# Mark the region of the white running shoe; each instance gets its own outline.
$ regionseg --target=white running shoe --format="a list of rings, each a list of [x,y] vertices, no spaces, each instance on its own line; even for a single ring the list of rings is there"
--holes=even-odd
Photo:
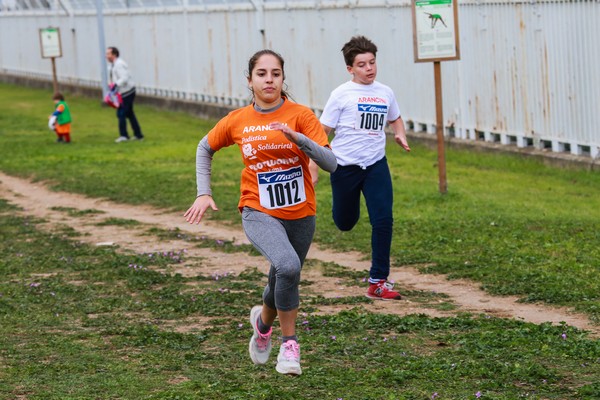
[[[130,140],[129,139],[129,138],[125,136],[119,136],[116,140],[115,138],[115,142],[118,143],[122,142]]]
[[[265,364],[268,360],[272,347],[271,339],[272,329],[271,327],[266,334],[261,334],[258,329],[257,322],[258,317],[261,316],[262,306],[254,306],[251,311],[250,316],[250,322],[253,329],[253,334],[249,343],[249,351],[250,357],[254,364]]]
[[[277,372],[284,374],[295,375],[301,375],[300,357],[300,353],[299,344],[293,340],[289,340],[281,345],[279,354],[277,360],[278,361],[276,367]]]

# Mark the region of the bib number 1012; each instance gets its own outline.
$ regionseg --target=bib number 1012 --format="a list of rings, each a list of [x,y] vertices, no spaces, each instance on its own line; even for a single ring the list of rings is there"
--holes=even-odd
[[[272,208],[299,203],[302,200],[299,196],[299,187],[298,183],[295,179],[294,181],[283,183],[278,183],[271,185],[267,186],[267,191],[269,195],[269,203]]]
[[[303,172],[301,167],[295,167],[284,171],[266,172],[257,174],[259,190],[260,202],[262,206],[268,209],[274,209],[291,206],[306,201]]]

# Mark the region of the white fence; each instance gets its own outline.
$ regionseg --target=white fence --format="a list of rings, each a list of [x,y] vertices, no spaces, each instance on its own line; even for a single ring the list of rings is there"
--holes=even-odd
[[[245,77],[248,58],[257,50],[267,47],[280,52],[286,60],[286,81],[295,100],[320,112],[331,90],[348,78],[340,49],[352,35],[361,34],[371,38],[378,46],[379,80],[394,88],[405,120],[414,130],[433,134],[435,130],[435,107],[432,63],[414,63],[410,0],[317,0],[311,1],[248,0],[103,0],[106,44],[117,46],[132,70],[140,93],[235,106],[246,104],[249,99]],[[600,4],[598,0],[576,1],[556,1],[483,0],[459,2],[461,60],[442,63],[443,103],[446,135],[469,140],[480,140],[524,147],[542,148],[595,158],[600,156],[600,48]],[[59,81],[98,87],[101,81],[101,58],[95,0],[0,0],[0,73],[51,79],[50,61],[41,58],[38,30],[51,26],[60,28],[64,56],[56,61]]]

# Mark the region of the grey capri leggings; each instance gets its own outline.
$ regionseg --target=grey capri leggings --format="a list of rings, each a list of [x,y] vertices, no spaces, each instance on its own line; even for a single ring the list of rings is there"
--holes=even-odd
[[[283,220],[245,206],[242,211],[242,223],[246,236],[254,246],[271,264],[267,284],[263,293],[264,304],[273,309],[284,311],[293,310],[299,308],[299,292],[300,272],[312,241],[315,230],[315,216],[310,216],[295,220]]]

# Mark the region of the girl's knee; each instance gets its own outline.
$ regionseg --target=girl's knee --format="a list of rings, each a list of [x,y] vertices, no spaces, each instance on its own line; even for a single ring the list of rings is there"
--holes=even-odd
[[[299,282],[301,269],[301,265],[299,260],[288,260],[290,261],[280,266],[277,270],[277,278],[280,279],[291,282]]]

